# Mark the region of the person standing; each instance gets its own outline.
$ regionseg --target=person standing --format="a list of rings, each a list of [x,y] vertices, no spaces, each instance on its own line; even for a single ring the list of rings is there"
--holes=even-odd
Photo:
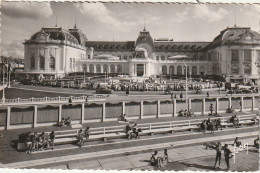
[[[229,149],[227,144],[225,144],[224,147],[224,151],[225,161],[227,166],[227,170],[231,169],[230,168],[229,160],[234,156],[230,154],[232,154],[232,153],[230,149]]]
[[[209,111],[210,109],[210,115],[213,116],[213,104],[210,104]]]
[[[209,92],[207,92],[207,97],[209,97]]]
[[[52,147],[52,150],[54,150],[55,136],[55,132],[53,130],[50,134],[50,143]]]
[[[220,168],[221,160],[221,153],[222,147],[220,142],[218,142],[218,143],[215,149],[216,149],[216,157],[214,167],[215,170],[217,162],[219,162],[219,167],[217,168]]]

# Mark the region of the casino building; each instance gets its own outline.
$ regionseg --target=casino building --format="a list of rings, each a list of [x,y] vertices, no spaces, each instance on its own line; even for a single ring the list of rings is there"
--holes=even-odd
[[[203,75],[224,77],[228,80],[233,81],[253,82],[255,83],[259,82],[259,76],[260,72],[257,66],[260,61],[260,34],[252,30],[248,27],[238,27],[236,26],[227,28],[220,33],[212,42],[177,42],[172,39],[153,39],[148,30],[144,27],[135,41],[89,41],[83,32],[75,26],[74,28],[66,30],[58,27],[50,28],[44,28],[32,35],[30,39],[24,42],[25,49],[24,53],[25,65],[25,70],[21,73],[29,77],[40,77],[51,78],[62,77],[74,72],[100,73],[126,74],[133,77],[148,77],[152,75],[163,75],[180,76],[186,74],[186,67],[188,75],[195,76],[199,76]]]

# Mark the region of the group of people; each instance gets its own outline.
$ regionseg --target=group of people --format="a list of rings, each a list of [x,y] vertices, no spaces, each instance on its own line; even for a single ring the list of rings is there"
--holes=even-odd
[[[221,123],[221,119],[220,118],[212,120],[209,118],[207,120],[203,120],[201,124],[200,125],[201,131],[202,129],[205,133],[208,129],[209,130],[213,133],[214,133],[214,131],[219,129],[219,127],[220,127],[222,131],[223,127]]]
[[[60,128],[67,126],[71,126],[71,119],[69,116],[68,118],[64,119],[66,118],[62,118],[61,120],[62,121],[58,123],[58,126],[60,126]]]
[[[231,123],[233,123],[234,127],[239,127],[239,118],[238,120],[237,115],[232,115],[228,122]]]
[[[78,132],[77,137],[77,143],[80,147],[84,146],[84,138],[86,138],[88,140],[91,133],[90,129],[88,126],[85,130],[84,132],[81,128]]]
[[[29,132],[25,137],[25,141],[24,141],[26,145],[26,153],[30,153],[35,151],[42,150],[45,148],[47,149],[48,148],[51,146],[53,151],[54,147],[55,139],[55,133],[53,130],[50,134],[43,132],[41,134],[33,133]]]
[[[164,155],[161,157],[158,156],[158,151],[155,151],[154,154],[153,153],[150,159],[150,162],[152,166],[162,167],[162,165],[165,161],[167,164],[168,160],[168,153],[167,149],[164,149]]]
[[[195,116],[195,115],[192,109],[188,110],[187,109],[183,110],[184,109],[180,110],[178,114],[180,115],[178,116],[185,117],[190,117]]]
[[[139,133],[143,131],[141,129],[137,127],[137,124],[135,124],[132,126],[129,125],[131,124],[127,124],[126,127],[126,133],[128,140],[133,139],[131,138],[139,139],[140,137],[139,138]]]

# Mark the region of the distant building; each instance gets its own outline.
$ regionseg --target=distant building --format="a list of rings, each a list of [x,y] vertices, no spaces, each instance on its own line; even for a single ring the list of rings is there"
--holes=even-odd
[[[172,39],[153,39],[148,31],[144,28],[135,41],[88,41],[86,36],[76,26],[72,29],[67,30],[60,28],[43,28],[38,32],[32,35],[30,39],[25,41],[25,70],[21,73],[29,77],[37,77],[39,76],[47,78],[61,76],[61,77],[73,72],[104,73],[127,74],[131,76],[148,77],[152,75],[165,75],[178,76],[185,75],[187,66],[188,75],[197,76],[210,75],[220,76],[232,81],[251,82],[259,82],[259,72],[256,62],[260,61],[260,34],[246,27],[237,27],[227,28],[220,33],[212,42],[177,42]]]

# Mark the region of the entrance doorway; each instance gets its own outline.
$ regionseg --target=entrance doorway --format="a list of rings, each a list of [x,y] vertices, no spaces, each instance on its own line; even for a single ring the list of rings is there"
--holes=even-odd
[[[137,64],[137,76],[143,76],[144,74],[144,64]]]

